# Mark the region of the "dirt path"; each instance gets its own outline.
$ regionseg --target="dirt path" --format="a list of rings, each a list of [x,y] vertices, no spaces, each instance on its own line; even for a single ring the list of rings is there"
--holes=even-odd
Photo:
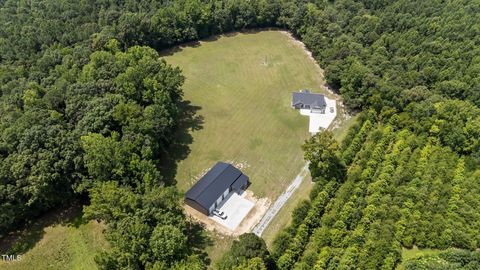
[[[299,173],[289,186],[287,187],[286,191],[282,193],[271,207],[267,211],[258,224],[253,228],[252,232],[259,236],[260,236],[269,224],[278,213],[295,191],[300,185],[308,172],[308,164],[306,163]]]

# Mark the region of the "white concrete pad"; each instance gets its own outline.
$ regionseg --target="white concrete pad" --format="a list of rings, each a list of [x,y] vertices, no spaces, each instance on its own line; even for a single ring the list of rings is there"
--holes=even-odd
[[[335,118],[337,113],[336,102],[335,100],[332,100],[325,97],[326,107],[325,114],[312,112],[308,109],[300,109],[300,114],[302,115],[309,116],[309,133],[315,133],[319,132],[320,128],[324,129],[328,128]]]
[[[250,201],[245,198],[246,193],[244,191],[241,196],[235,192],[231,192],[224,200],[218,208],[222,213],[223,211],[228,218],[224,219],[214,215],[209,216],[209,218],[231,230],[235,230],[242,221],[247,215],[254,206],[254,202]]]

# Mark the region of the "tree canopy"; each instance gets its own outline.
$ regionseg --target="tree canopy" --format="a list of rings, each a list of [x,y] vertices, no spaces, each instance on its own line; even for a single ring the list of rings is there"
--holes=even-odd
[[[87,197],[84,216],[103,220],[107,225],[106,234],[113,248],[96,259],[102,269],[205,269],[204,257],[193,246],[192,224],[182,213],[174,181],[165,178],[160,168],[170,146],[176,139],[174,133],[178,125],[184,78],[179,70],[160,59],[159,50],[181,43],[235,30],[272,26],[288,29],[306,44],[325,71],[326,80],[331,88],[341,94],[349,110],[363,111],[342,142],[337,143],[328,131],[313,137],[302,146],[316,185],[308,201],[304,201],[294,212],[294,222],[275,239],[270,255],[260,240],[251,235],[241,237],[222,260],[225,268],[265,269],[275,266],[281,269],[394,269],[400,260],[400,248],[413,246],[444,249],[452,247],[463,249],[460,253],[442,258],[448,267],[475,267],[475,259],[459,266],[455,258],[477,257],[476,253],[462,254],[479,248],[480,114],[480,3],[473,1],[378,1],[356,0],[321,1],[267,0],[94,1],[52,0],[32,1],[0,0],[0,156],[0,236],[4,235],[24,222],[77,197]]]

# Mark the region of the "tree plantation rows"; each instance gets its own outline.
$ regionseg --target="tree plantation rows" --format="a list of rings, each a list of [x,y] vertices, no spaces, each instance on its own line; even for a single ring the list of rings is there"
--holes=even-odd
[[[333,1],[311,0],[182,0],[176,1],[134,0],[5,0],[0,2],[0,205],[0,239],[46,212],[79,199],[84,203],[84,218],[102,220],[107,226],[105,233],[112,249],[96,257],[99,269],[206,269],[208,261],[203,250],[204,235],[198,225],[184,216],[175,182],[165,167],[176,166],[165,161],[176,158],[168,150],[179,141],[175,135],[182,120],[182,86],[184,79],[180,70],[161,60],[159,50],[181,43],[246,28],[277,27],[289,30],[304,42],[324,69],[328,85],[341,94],[349,110],[364,111],[342,142],[336,142],[330,132],[322,132],[306,141],[303,147],[315,185],[309,199],[302,201],[293,213],[291,226],[280,232],[270,250],[254,235],[241,236],[215,267],[222,269],[394,269],[401,259],[401,247],[448,249],[440,254],[409,261],[406,269],[478,269],[480,240],[480,29],[480,5],[479,1],[347,0]]]
[[[340,145],[334,142],[329,132],[322,132],[304,144],[305,158],[310,161],[310,170],[316,184],[309,201],[301,203],[293,214],[292,225],[279,234],[271,250],[277,269],[394,269],[401,260],[402,247],[412,247],[441,249],[456,248],[437,257],[417,259],[406,264],[407,269],[478,269],[479,232],[480,132],[478,85],[479,76],[475,64],[479,42],[478,35],[479,23],[474,17],[478,15],[479,5],[471,2],[398,1],[390,4],[377,1],[343,2],[337,1],[332,5],[319,5],[307,4],[308,23],[298,32],[326,69],[328,83],[339,90],[350,108],[368,108]],[[339,186],[326,204],[317,205],[315,201],[324,199],[331,191],[332,182]],[[310,211],[321,214],[319,221],[313,228],[307,216]],[[329,22],[333,19],[338,23],[337,29]],[[475,37],[466,29],[474,30]],[[334,7],[337,14],[329,12]]]
[[[423,136],[416,135],[399,121],[399,116],[395,115],[386,123],[379,123],[372,127],[370,120],[366,119],[362,124],[351,129],[349,136],[345,139],[343,153],[338,152],[338,156],[343,156],[360,141],[362,146],[348,166],[348,172],[344,182],[328,202],[317,205],[317,201],[324,201],[333,186],[339,179],[325,180],[322,175],[311,175],[318,178],[316,185],[322,185],[321,192],[313,198],[307,213],[315,212],[321,215],[318,222],[312,227],[307,214],[299,224],[294,224],[279,235],[275,242],[272,251],[279,269],[394,269],[401,258],[401,247],[412,247],[444,249],[450,247],[472,250],[479,248],[480,242],[478,236],[480,211],[478,207],[480,200],[479,192],[480,168],[471,155],[458,155],[450,147],[442,145],[437,133],[431,130]],[[437,103],[433,107],[452,106],[469,106],[463,102],[445,101],[445,103]],[[464,119],[463,128],[468,124],[468,118],[478,117],[479,109],[472,106],[471,114]],[[328,131],[317,135],[319,145],[325,143],[324,137],[332,137]],[[371,130],[366,137],[360,131],[369,127]],[[327,160],[321,160],[319,166],[324,167]],[[431,117],[437,119],[436,111]]]

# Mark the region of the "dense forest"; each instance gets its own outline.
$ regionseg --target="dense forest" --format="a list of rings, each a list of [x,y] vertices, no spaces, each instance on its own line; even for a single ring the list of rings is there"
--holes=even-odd
[[[339,90],[350,108],[362,109],[359,122],[349,130],[347,137],[338,144],[327,130],[304,143],[305,158],[310,161],[310,170],[316,185],[309,200],[299,205],[293,214],[293,223],[278,235],[271,250],[277,269],[394,269],[401,260],[402,247],[409,248],[413,247],[442,249],[457,248],[436,257],[421,258],[406,264],[406,269],[479,269],[480,195],[480,112],[478,52],[480,23],[478,18],[479,4],[467,1],[397,1],[391,4],[377,1],[337,2],[333,4],[306,5],[306,20],[297,32],[326,69],[327,80],[332,87]]]
[[[458,248],[434,258],[409,262],[408,268],[438,269],[436,263],[441,260],[445,269],[476,269],[479,255],[474,250],[480,247],[480,108],[480,3],[473,1],[381,1],[353,0],[331,1],[264,0],[256,1],[226,0],[134,1],[0,0],[0,193],[0,236],[5,234],[46,211],[81,197],[87,201],[84,211],[85,217],[103,220],[107,225],[106,236],[113,249],[96,257],[101,269],[205,269],[206,262],[201,250],[191,244],[197,239],[193,223],[183,215],[174,182],[161,169],[162,161],[169,157],[168,147],[176,142],[175,131],[180,121],[183,77],[180,70],[159,59],[158,51],[176,44],[230,31],[271,26],[288,29],[306,44],[325,71],[328,84],[340,93],[350,110],[362,110],[359,121],[342,142],[336,142],[329,132],[321,133],[306,142],[303,148],[316,184],[309,199],[301,203],[294,212],[292,224],[278,235],[270,252],[261,241],[250,234],[239,239],[217,267],[223,269],[393,269],[401,260],[401,247]]]

